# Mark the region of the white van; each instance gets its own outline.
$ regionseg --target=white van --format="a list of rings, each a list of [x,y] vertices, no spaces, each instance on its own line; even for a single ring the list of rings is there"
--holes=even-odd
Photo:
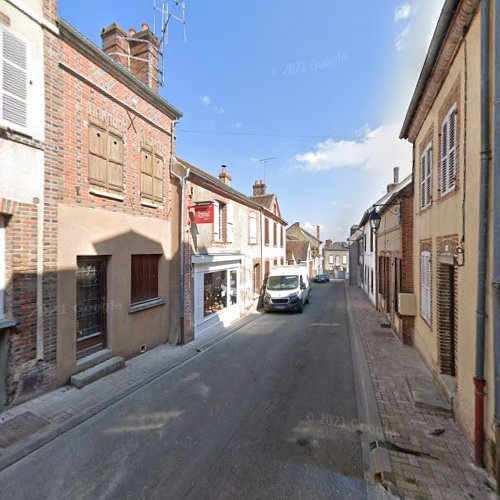
[[[309,303],[309,296],[311,288],[306,267],[300,266],[282,266],[271,268],[265,288],[264,301],[264,307],[266,312],[283,310],[303,312],[304,304]]]

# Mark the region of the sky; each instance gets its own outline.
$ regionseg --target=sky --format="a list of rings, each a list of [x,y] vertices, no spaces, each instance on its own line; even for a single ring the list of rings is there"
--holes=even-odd
[[[393,176],[393,168],[399,166],[401,179],[411,172],[411,149],[408,143],[397,138],[444,0],[313,0],[233,1],[186,0],[185,42],[183,24],[171,20],[165,59],[165,85],[159,90],[162,97],[183,112],[183,118],[178,125],[177,155],[216,176],[223,165],[227,165],[234,187],[249,196],[255,180],[265,179],[268,191],[277,194],[283,218],[290,224],[298,221],[309,231],[321,225],[321,239],[346,240],[350,226],[359,222],[364,211],[383,195]],[[115,21],[125,29],[133,27],[139,31],[143,21],[153,27],[153,0],[59,0],[60,15],[100,47],[100,30]],[[273,158],[264,168],[264,158]]]

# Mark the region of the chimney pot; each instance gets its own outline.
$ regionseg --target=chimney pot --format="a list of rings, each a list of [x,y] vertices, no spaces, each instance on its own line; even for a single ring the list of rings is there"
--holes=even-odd
[[[142,31],[149,31],[149,25],[147,23],[143,23],[142,26]]]
[[[129,36],[132,37],[136,35],[136,30],[134,28],[130,28],[129,31]]]

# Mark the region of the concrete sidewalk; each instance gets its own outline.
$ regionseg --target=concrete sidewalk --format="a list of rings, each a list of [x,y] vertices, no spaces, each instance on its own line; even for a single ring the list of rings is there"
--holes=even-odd
[[[258,312],[240,320],[218,333],[210,334],[182,346],[162,345],[127,361],[125,368],[101,379],[81,389],[66,386],[9,409],[0,414],[0,471],[67,431],[71,429],[164,374],[176,368],[230,336],[260,317]]]
[[[428,408],[416,407],[407,380],[432,380],[432,376],[414,348],[404,345],[390,329],[381,327],[380,322],[381,315],[375,310],[364,293],[358,288],[346,285],[347,298],[353,321],[360,334],[385,434],[397,490],[404,498],[435,499],[496,498],[485,471],[476,467],[473,462],[473,450],[449,413]],[[436,385],[436,394],[441,390]]]

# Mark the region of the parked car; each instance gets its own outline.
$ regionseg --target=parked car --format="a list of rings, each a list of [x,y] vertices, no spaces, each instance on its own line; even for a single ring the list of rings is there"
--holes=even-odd
[[[318,275],[314,277],[313,281],[316,283],[325,283],[327,282],[327,278],[326,280],[325,275]]]
[[[304,304],[309,303],[309,296],[311,287],[307,273],[306,268],[302,266],[280,266],[272,269],[271,270],[266,283],[264,298],[264,308],[266,312],[281,310],[303,312]]]
[[[321,277],[322,275],[325,279],[327,283],[328,282],[330,281],[330,276],[327,274],[322,274]]]

